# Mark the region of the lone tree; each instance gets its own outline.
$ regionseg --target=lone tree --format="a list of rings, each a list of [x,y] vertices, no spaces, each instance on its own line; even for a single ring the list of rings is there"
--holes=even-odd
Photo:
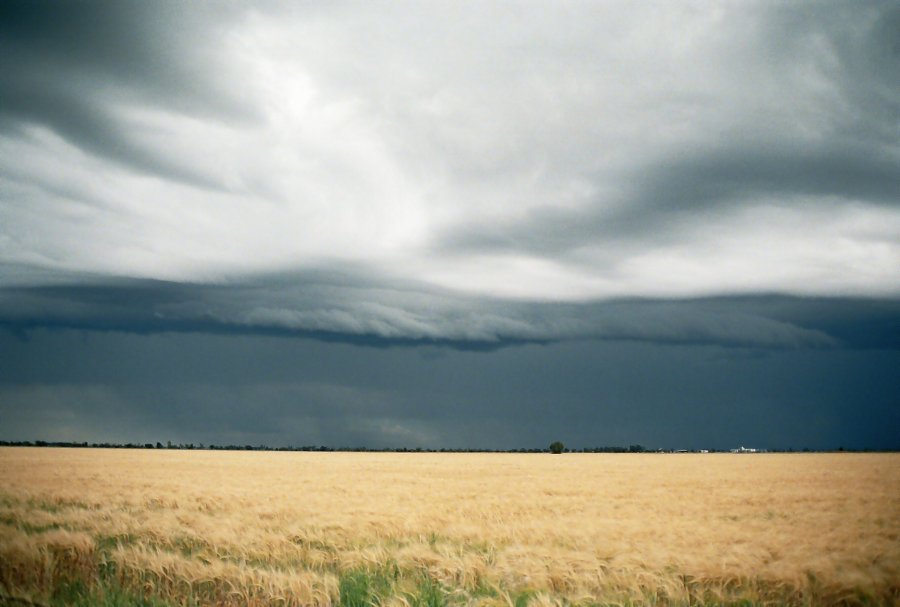
[[[549,447],[550,452],[554,454],[559,454],[563,452],[565,448],[563,443],[559,441],[554,441],[556,442],[551,443]]]

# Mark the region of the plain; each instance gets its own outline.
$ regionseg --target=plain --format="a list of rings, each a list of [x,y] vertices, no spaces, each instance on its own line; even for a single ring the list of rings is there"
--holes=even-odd
[[[397,606],[484,605],[515,607],[575,604],[898,604],[900,594],[900,454],[448,454],[219,452],[206,451],[0,448],[0,592],[42,604],[180,604]]]

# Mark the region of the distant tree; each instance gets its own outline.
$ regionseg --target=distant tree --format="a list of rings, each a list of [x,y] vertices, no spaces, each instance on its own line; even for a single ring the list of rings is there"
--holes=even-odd
[[[555,441],[549,445],[549,449],[551,453],[555,454],[559,454],[563,452],[565,448],[564,444],[559,441]]]

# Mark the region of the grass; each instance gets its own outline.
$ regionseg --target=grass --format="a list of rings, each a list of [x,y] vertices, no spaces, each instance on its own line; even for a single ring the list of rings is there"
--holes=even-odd
[[[46,601],[34,600],[27,597],[9,596],[0,592],[0,605],[12,607],[18,606],[23,607],[175,607],[176,603],[171,603],[152,596],[144,596],[134,592],[123,589],[114,583],[96,584],[89,586],[82,582],[78,581],[60,584]],[[191,602],[178,604],[189,607]]]
[[[174,604],[151,596],[144,596],[122,589],[112,582],[88,588],[84,583],[77,582],[63,585],[55,592],[49,602],[50,607],[174,607]]]
[[[562,456],[487,454],[310,454],[0,449],[0,591],[45,605],[256,605],[347,607],[597,607],[604,605],[743,605],[900,604],[900,457],[893,455],[704,455],[688,456],[567,454]]]
[[[364,570],[354,570],[341,575],[339,585],[339,603],[341,607],[369,607],[375,605],[380,605],[385,598],[393,594],[396,579],[388,575],[383,571],[371,572]]]
[[[417,590],[410,598],[410,604],[414,607],[445,607],[447,603],[446,594],[441,586],[429,577],[424,576],[418,585]]]

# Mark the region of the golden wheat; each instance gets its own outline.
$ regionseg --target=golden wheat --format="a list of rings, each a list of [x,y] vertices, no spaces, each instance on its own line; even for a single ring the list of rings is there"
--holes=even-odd
[[[517,600],[536,606],[569,603],[716,603],[746,600],[759,603],[830,604],[859,602],[898,603],[900,595],[900,456],[893,454],[692,455],[386,454],[105,450],[5,448],[0,450],[0,579],[4,593],[42,599],[68,578],[94,584],[102,571],[127,588],[179,602],[188,597],[202,604],[279,605],[331,605],[340,602],[340,579],[355,571],[378,574],[391,582],[369,600],[399,607],[412,604],[420,580],[433,582],[449,604],[514,606]]]

